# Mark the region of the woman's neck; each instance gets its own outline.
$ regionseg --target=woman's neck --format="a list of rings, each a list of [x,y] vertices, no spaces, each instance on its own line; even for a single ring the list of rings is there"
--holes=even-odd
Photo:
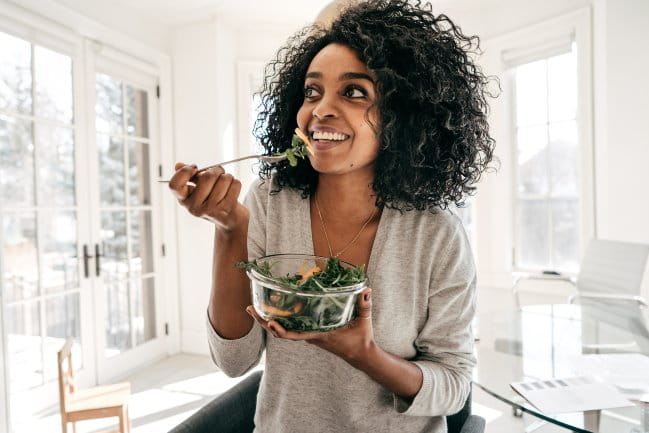
[[[373,175],[364,175],[353,173],[355,174],[337,175],[332,175],[320,174],[316,194],[317,202],[325,215],[326,220],[333,222],[344,222],[361,223],[372,213],[376,206],[376,195],[372,188]]]

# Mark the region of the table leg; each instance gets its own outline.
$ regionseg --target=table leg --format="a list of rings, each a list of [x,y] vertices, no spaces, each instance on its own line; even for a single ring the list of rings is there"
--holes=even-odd
[[[583,411],[584,423],[584,428],[589,431],[595,433],[599,432],[600,421],[601,415],[601,410],[593,410],[589,411]]]

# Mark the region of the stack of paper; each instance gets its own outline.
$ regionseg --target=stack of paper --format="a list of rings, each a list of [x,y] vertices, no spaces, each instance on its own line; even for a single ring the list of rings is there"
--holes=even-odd
[[[614,385],[596,381],[593,377],[580,376],[549,380],[520,382],[511,383],[511,387],[542,412],[550,414],[576,412],[628,406],[633,405]]]

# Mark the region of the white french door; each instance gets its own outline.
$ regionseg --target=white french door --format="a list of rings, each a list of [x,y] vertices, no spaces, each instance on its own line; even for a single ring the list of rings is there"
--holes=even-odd
[[[7,417],[11,418],[13,430],[17,430],[39,410],[51,404],[51,395],[57,395],[56,381],[57,373],[56,354],[67,337],[75,337],[74,353],[79,382],[82,386],[94,383],[96,375],[93,345],[95,336],[91,325],[92,281],[82,277],[81,266],[82,244],[88,240],[89,206],[82,189],[84,173],[77,168],[85,166],[86,152],[82,145],[83,111],[77,102],[75,88],[80,84],[81,65],[74,61],[81,53],[80,44],[53,41],[37,33],[21,37],[19,28],[15,33],[0,31],[0,187],[0,276],[5,384],[3,391],[9,398]]]
[[[120,62],[105,49],[105,55],[80,40],[62,41],[44,34],[0,21],[0,220],[0,295],[2,390],[9,403],[0,422],[13,431],[29,431],[28,424],[40,410],[58,404],[56,353],[68,337],[75,337],[73,352],[80,387],[106,382],[165,354],[164,331],[161,304],[159,205],[158,189],[152,183],[159,159],[157,79],[154,72],[138,70],[137,63]]]
[[[87,254],[92,257],[97,299],[95,303],[98,376],[100,383],[122,375],[136,365],[146,363],[164,354],[164,328],[159,314],[161,310],[160,246],[158,220],[159,196],[153,177],[158,167],[158,139],[157,80],[155,76],[138,70],[111,56],[109,50],[101,50],[107,53],[95,57],[95,70],[92,79],[95,91],[94,153],[96,157],[91,163],[91,185],[96,185],[92,194],[93,247]]]

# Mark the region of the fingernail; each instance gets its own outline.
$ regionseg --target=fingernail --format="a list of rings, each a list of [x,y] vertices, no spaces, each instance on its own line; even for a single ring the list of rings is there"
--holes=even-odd
[[[248,314],[252,316],[252,313],[250,307],[246,307],[245,310]]]
[[[276,333],[277,335],[277,331],[271,322],[269,325],[269,327],[272,331],[275,336],[277,336]]]
[[[371,291],[369,291],[364,294],[364,299],[366,302],[370,300],[371,296]]]

